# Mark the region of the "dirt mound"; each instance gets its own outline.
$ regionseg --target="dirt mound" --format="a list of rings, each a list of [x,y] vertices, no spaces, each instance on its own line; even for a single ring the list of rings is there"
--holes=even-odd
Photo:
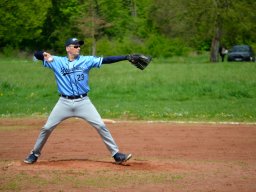
[[[83,121],[79,119],[66,120],[55,129],[44,148],[38,162],[32,165],[24,164],[23,160],[32,148],[45,119],[0,119],[0,191],[118,191],[216,191],[256,191],[256,125],[228,124],[184,124],[164,122],[160,123],[152,122],[137,122],[105,121],[122,152],[131,152],[134,158],[122,165],[116,165],[96,131]]]

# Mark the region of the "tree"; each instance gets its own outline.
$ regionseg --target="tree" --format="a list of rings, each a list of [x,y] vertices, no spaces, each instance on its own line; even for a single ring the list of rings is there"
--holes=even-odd
[[[95,55],[96,55],[96,43],[99,38],[104,34],[104,29],[108,28],[108,27],[112,26],[110,22],[109,24],[103,17],[102,18],[100,12],[100,8],[97,0],[90,0],[86,2],[88,3],[84,3],[82,9],[81,16],[77,18],[76,23],[81,35],[87,39],[87,43],[91,44],[91,49],[90,54]]]
[[[212,12],[214,25],[213,26],[213,36],[211,45],[210,58],[210,62],[218,62],[218,51],[220,44],[230,44],[245,43],[250,41],[250,39],[253,39],[253,35],[252,31],[254,31],[255,27],[255,19],[256,17],[254,9],[256,5],[255,1],[247,0],[242,1],[240,0],[214,0],[213,5]]]
[[[52,49],[57,52],[61,53],[65,53],[64,46],[64,41],[68,38],[72,37],[76,37],[79,33],[78,32],[77,27],[74,21],[76,17],[80,14],[81,10],[81,5],[79,1],[77,0],[51,0],[52,5],[49,9],[47,13],[47,17],[43,25],[42,26],[42,36],[40,40],[40,48],[48,49]]]
[[[210,61],[214,62],[218,61],[218,48],[221,43],[230,44],[236,42],[246,42],[255,37],[255,33],[251,32],[255,30],[255,10],[256,2],[252,0],[189,0],[191,1],[183,0],[178,1],[172,0],[167,1],[161,0],[156,0],[151,10],[151,20],[153,25],[159,32],[164,34],[170,38],[177,37],[183,38],[191,46],[199,50],[203,48],[207,50],[208,46],[210,50]]]
[[[218,48],[220,44],[224,44],[228,46],[241,43],[252,44],[256,45],[255,21],[256,17],[255,10],[256,4],[256,0],[188,0],[114,0],[48,0],[42,1],[38,0],[24,1],[14,0],[11,1],[3,0],[0,3],[1,22],[0,31],[0,47],[10,46],[19,49],[51,49],[59,53],[64,53],[64,39],[75,36],[84,39],[89,46],[90,50],[85,51],[91,54],[96,54],[97,48],[101,47],[103,50],[104,44],[115,46],[116,50],[127,51],[139,50],[152,54],[156,53],[156,49],[160,49],[162,57],[167,57],[174,54],[174,50],[179,50],[175,53],[181,55],[183,48],[190,47],[198,51],[210,51],[210,61],[214,62],[218,61]],[[98,47],[95,46],[99,42]]]
[[[8,45],[14,47],[19,48],[19,47],[23,49],[27,47],[33,47],[39,38],[40,38],[42,31],[41,25],[42,26],[46,18],[47,11],[51,5],[50,0],[45,0],[43,4],[38,0],[25,1],[13,0],[12,1],[2,0],[0,3],[0,15],[1,13],[0,22],[1,23],[0,30],[0,39],[1,47]]]

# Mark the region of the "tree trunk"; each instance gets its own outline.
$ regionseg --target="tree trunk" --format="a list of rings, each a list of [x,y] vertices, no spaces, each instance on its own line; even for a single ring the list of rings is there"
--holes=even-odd
[[[137,17],[136,3],[135,0],[132,0],[131,3],[131,13],[133,17]]]
[[[96,49],[97,51],[96,46],[96,42],[95,38],[93,38],[92,45],[92,55],[95,56],[96,54]]]
[[[93,6],[93,4],[91,4],[91,32],[92,46],[91,44],[92,48],[92,55],[96,55],[96,47],[95,32],[96,28],[95,21],[95,10]]]
[[[214,36],[212,40],[210,54],[210,61],[213,62],[218,62],[218,57],[220,42],[221,35],[219,27],[216,27],[215,35]]]
[[[220,43],[221,35],[221,24],[222,26],[220,15],[217,11],[217,13],[215,23],[214,22],[215,27],[214,36],[212,40],[210,54],[210,62],[218,62],[218,56]],[[214,5],[216,10],[219,10],[219,5],[217,1],[213,1]]]

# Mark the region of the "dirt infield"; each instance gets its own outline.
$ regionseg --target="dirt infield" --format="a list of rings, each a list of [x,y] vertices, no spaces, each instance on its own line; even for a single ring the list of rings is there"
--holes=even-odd
[[[192,191],[199,192],[256,192],[256,125],[234,124],[191,124],[164,122],[143,122],[105,121],[122,152],[132,152],[133,158],[124,165],[116,165],[96,131],[83,121],[79,119],[70,119],[63,122],[55,129],[44,148],[38,162],[32,165],[27,165],[22,162],[32,148],[40,130],[46,119],[34,118],[36,119],[0,119],[0,191],[121,191],[161,191],[184,192]]]

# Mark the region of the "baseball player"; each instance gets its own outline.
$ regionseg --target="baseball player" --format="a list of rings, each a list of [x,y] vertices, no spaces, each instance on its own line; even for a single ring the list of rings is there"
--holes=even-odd
[[[60,97],[50,114],[45,124],[42,128],[31,152],[24,161],[26,164],[32,164],[36,162],[47,140],[52,132],[56,127],[60,123],[64,120],[71,117],[77,117],[83,119],[95,128],[105,144],[117,164],[120,164],[128,160],[132,157],[132,154],[128,154],[120,153],[118,147],[98,112],[88,97],[88,93],[90,90],[88,83],[89,71],[94,68],[100,68],[102,64],[109,64],[125,60],[134,61],[130,56],[112,56],[106,57],[84,56],[80,55],[80,49],[84,42],[75,38],[70,38],[66,41],[65,45],[67,56],[52,56],[50,53],[42,51],[36,51],[34,55],[37,59],[43,61],[43,66],[51,69],[54,73]]]

